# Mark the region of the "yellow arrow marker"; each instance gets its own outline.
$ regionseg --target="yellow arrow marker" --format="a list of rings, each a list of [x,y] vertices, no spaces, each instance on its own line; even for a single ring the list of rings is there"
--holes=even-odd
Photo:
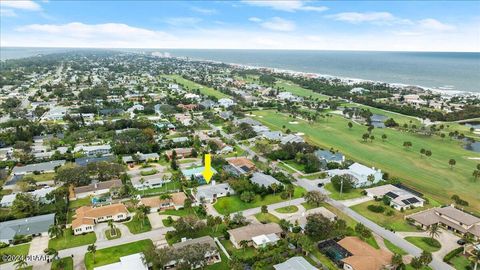
[[[202,173],[203,176],[206,182],[209,183],[213,175],[213,172],[211,168],[211,155],[209,154],[205,154],[204,161],[205,159],[205,163],[204,170]]]

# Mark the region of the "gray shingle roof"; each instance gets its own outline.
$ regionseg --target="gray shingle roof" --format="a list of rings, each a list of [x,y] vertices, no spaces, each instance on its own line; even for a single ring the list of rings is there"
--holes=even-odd
[[[27,218],[8,221],[0,223],[0,240],[12,240],[15,235],[29,235],[47,232],[49,227],[54,223],[55,214],[48,214],[46,215],[36,216]]]

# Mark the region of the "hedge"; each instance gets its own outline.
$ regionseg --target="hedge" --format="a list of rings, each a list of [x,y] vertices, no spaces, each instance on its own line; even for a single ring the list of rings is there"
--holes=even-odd
[[[444,256],[443,260],[444,262],[448,262],[454,257],[461,253],[463,251],[463,247],[458,247],[460,248],[457,248],[451,251]]]

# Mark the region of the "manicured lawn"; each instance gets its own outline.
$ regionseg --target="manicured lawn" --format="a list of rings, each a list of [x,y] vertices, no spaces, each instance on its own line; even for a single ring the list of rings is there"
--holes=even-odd
[[[284,160],[286,161],[282,161],[291,167],[297,170],[297,171],[301,171],[301,172],[305,173],[305,165],[301,164],[298,163],[293,160]]]
[[[170,219],[162,219],[162,222],[165,227],[169,227],[173,225],[173,220],[171,221],[168,220]]]
[[[409,264],[407,265],[406,266],[405,270],[416,270]],[[426,266],[424,266],[424,267],[419,270],[432,270],[430,267]]]
[[[436,247],[429,244],[429,241],[431,241],[431,238],[427,237],[405,237],[405,241],[406,240],[415,245],[423,250],[430,252],[434,252],[439,250],[440,248],[441,247]],[[440,246],[440,243],[435,239],[434,238],[433,242],[437,244],[436,245]]]
[[[249,247],[236,249],[233,245],[230,240],[220,240],[220,241],[230,255],[231,256],[234,254],[240,258],[244,258],[244,259],[253,257],[254,256],[257,254],[257,250],[253,247]]]
[[[455,140],[443,139],[438,136],[424,136],[388,128],[382,129],[375,129],[371,132],[377,139],[372,142],[365,143],[361,138],[362,134],[366,132],[367,127],[355,124],[351,130],[347,126],[348,120],[340,116],[334,115],[326,119],[321,118],[314,123],[309,123],[303,120],[291,118],[288,114],[278,113],[272,110],[253,111],[256,116],[263,116],[254,118],[273,130],[282,130],[282,125],[294,132],[301,132],[305,134],[305,139],[311,143],[327,149],[331,147],[343,153],[349,158],[369,166],[376,167],[392,176],[398,177],[406,184],[418,190],[443,204],[451,204],[451,196],[457,194],[470,203],[469,209],[479,212],[480,206],[480,200],[478,200],[478,184],[473,181],[472,172],[478,162],[468,157],[480,157],[478,153],[463,149],[461,143]],[[426,158],[421,158],[419,152],[421,148],[432,150],[433,156]],[[457,161],[454,169],[449,169],[448,160],[453,158]],[[402,143],[406,141],[410,141],[414,145],[409,149],[405,149]],[[380,138],[383,134],[387,135],[387,139],[384,143]],[[292,121],[297,121],[298,125],[288,124]]]
[[[289,167],[285,164],[281,162],[280,162],[276,164],[278,165],[276,166],[278,166],[283,169],[287,172],[292,174],[295,173],[296,173],[296,171]]]
[[[406,255],[407,253],[402,249],[398,247],[386,239],[384,239],[384,243],[387,248],[393,253],[395,254]]]
[[[272,214],[268,213],[259,213],[255,215],[255,216],[258,221],[262,223],[279,223],[280,221],[281,220]]]
[[[30,243],[25,243],[27,244],[23,244],[12,246],[10,246],[5,248],[1,248],[0,251],[0,264],[5,263],[4,261],[3,263],[3,255],[27,255],[29,251],[30,245]]]
[[[97,250],[95,254],[95,264],[94,262],[92,253],[85,253],[85,265],[88,270],[92,270],[95,266],[96,267],[113,263],[120,261],[120,257],[129,255],[145,251],[152,247],[153,247],[153,242],[150,239],[144,240],[121,245],[103,249]]]
[[[313,209],[318,207],[317,206],[313,204],[307,203],[309,202],[305,202],[301,204],[301,205],[307,210]]]
[[[356,220],[353,219],[338,209],[327,203],[322,203],[321,205],[333,213],[339,218],[346,221],[347,225],[353,228],[354,228],[357,223]]]
[[[463,254],[461,253],[456,256],[452,258],[449,262],[450,264],[454,266],[455,269],[460,270],[464,270],[468,269],[467,267],[471,265],[471,261],[468,260],[467,257],[463,256]]]
[[[74,269],[73,264],[73,258],[71,257],[66,257],[64,258],[59,259],[61,260],[56,260],[52,262],[51,270],[72,270]],[[64,263],[63,264],[63,267],[60,267],[60,262]]]
[[[229,261],[224,252],[219,249],[221,248],[218,248],[219,253],[221,258],[221,262],[210,265],[205,267],[206,270],[220,270],[229,269],[228,265]]]
[[[318,260],[330,270],[337,270],[338,268],[335,264],[335,263],[331,261],[328,257],[319,251],[318,248],[315,248],[312,253]]]
[[[75,247],[79,246],[88,245],[96,242],[96,237],[95,233],[88,233],[84,235],[80,235],[74,236],[71,228],[64,230],[64,233],[62,237],[58,238],[50,239],[48,245],[49,248],[53,248],[59,250]]]
[[[160,212],[160,214],[166,215],[179,216],[194,215],[198,215],[196,211],[200,208],[198,207],[193,207],[191,208],[182,208],[177,210],[171,209],[170,209]]]
[[[224,215],[248,209],[279,202],[284,201],[278,193],[274,195],[272,194],[266,196],[262,199],[260,195],[256,195],[254,200],[248,203],[241,201],[238,196],[232,196],[220,198],[214,205],[215,208],[219,213]],[[292,199],[302,197],[305,191],[302,187],[295,186],[294,196],[292,196]]]
[[[275,209],[276,212],[281,213],[294,213],[298,211],[298,207],[296,206],[288,206],[284,207]]]
[[[181,242],[181,239],[184,237],[191,239],[194,239],[200,237],[206,236],[208,235],[214,237],[218,237],[223,236],[223,232],[226,230],[226,226],[223,224],[220,225],[211,227],[205,227],[199,230],[195,230],[194,232],[188,233],[177,234],[176,231],[169,232],[166,237],[167,242],[171,245],[175,243]]]
[[[327,177],[327,174],[324,172],[320,172],[318,173],[314,173],[306,176],[300,177],[302,178],[310,180],[323,179]]]
[[[184,79],[184,78],[179,75],[162,75],[162,77],[170,78],[177,82],[179,85],[183,86],[184,90],[191,92],[195,90],[200,90],[200,93],[210,96],[214,96],[219,99],[222,98],[227,98],[231,97],[221,92],[209,87],[204,86],[189,80]]]
[[[370,237],[364,240],[367,243],[376,249],[380,249],[380,248],[377,242],[373,236],[371,237]]]
[[[148,217],[145,217],[145,219],[141,220],[137,218],[137,215],[136,215],[128,222],[124,223],[128,228],[131,233],[136,234],[146,232],[152,230],[151,225],[149,220]]]
[[[55,173],[44,173],[42,174],[37,174],[39,175],[31,174],[26,175],[30,177],[31,177],[37,182],[42,182],[47,181],[54,180],[55,176]]]
[[[111,234],[111,230],[109,229],[105,231],[106,237],[109,241],[110,240],[116,239],[121,237],[121,233],[120,229],[116,228],[115,229],[116,234],[114,235]]]
[[[91,199],[90,197],[87,197],[79,199],[69,201],[69,207],[70,209],[74,209],[78,208],[82,206],[86,206],[91,205]]]
[[[156,174],[158,171],[155,169],[150,169],[152,170],[142,171],[140,172],[141,176],[147,176]]]
[[[384,205],[382,201],[369,201],[353,206],[350,208],[365,217],[369,219],[383,227],[397,231],[419,231],[416,227],[409,224],[404,218],[405,216],[425,209],[426,208],[418,208],[401,212]],[[367,207],[370,205],[381,205],[386,207],[385,212],[381,213],[377,213],[370,211]],[[393,215],[389,216],[385,214],[391,210],[393,211]]]
[[[335,189],[331,183],[328,183],[324,185],[324,188],[331,193],[329,196],[331,198],[337,200],[345,200],[357,198],[365,196],[365,195],[362,194],[362,189],[353,189],[348,192],[342,192],[342,194],[340,194],[340,192]]]

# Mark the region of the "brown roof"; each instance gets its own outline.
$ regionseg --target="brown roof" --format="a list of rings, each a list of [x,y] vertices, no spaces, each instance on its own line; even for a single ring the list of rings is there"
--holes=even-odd
[[[460,222],[468,226],[478,223],[480,223],[480,218],[478,218],[474,216],[460,210],[459,210],[452,206],[446,206],[448,207],[438,208],[436,210],[437,212],[450,218]]]
[[[210,236],[204,236],[202,237],[196,238],[173,244],[172,246],[174,249],[178,249],[194,244],[207,244],[211,247],[215,249],[217,249],[217,247],[215,243],[213,238]]]
[[[435,212],[435,208],[433,208],[425,211],[419,212],[408,216],[408,218],[410,218],[416,221],[421,224],[425,225],[426,226],[430,226],[430,225],[438,223],[440,218]]]
[[[77,187],[73,190],[75,194],[90,192],[91,192],[104,189],[108,189],[116,187],[120,187],[123,185],[122,184],[121,180],[117,179],[114,180],[104,181],[103,182],[95,183],[90,184],[85,186]]]
[[[103,206],[97,207],[87,206],[83,206],[77,209],[76,210],[76,217],[72,222],[72,226],[74,229],[82,225],[90,225],[94,224],[93,220],[100,217],[107,216],[112,216],[120,213],[124,213],[128,214],[128,210],[127,210],[126,206],[121,203],[116,203],[118,204],[114,204]]]
[[[233,166],[241,168],[240,167],[246,166],[250,170],[251,170],[255,168],[255,164],[250,160],[244,157],[239,157],[235,158],[227,160],[227,162]]]
[[[343,259],[342,261],[353,267],[354,270],[379,270],[384,269],[384,267],[391,264],[392,253],[384,250],[374,248],[368,244],[357,237],[345,237],[337,243],[344,248],[352,254],[352,256]]]
[[[176,151],[177,155],[190,155],[192,151],[192,148],[177,148],[170,150],[166,151],[166,155],[170,158],[172,155],[174,150]]]
[[[152,207],[152,208],[157,207],[158,207],[163,203],[167,203],[171,201],[175,205],[183,206],[184,205],[184,201],[188,198],[186,196],[183,192],[179,192],[177,193],[173,193],[171,194],[172,198],[171,200],[169,199],[164,200],[160,199],[160,196],[141,198],[140,203],[141,204]]]
[[[238,243],[243,240],[250,241],[253,237],[261,235],[265,235],[274,233],[277,234],[281,233],[282,231],[281,227],[276,223],[269,223],[267,224],[253,224],[238,228],[229,230],[228,229],[228,233],[235,238],[236,242],[238,242]]]

